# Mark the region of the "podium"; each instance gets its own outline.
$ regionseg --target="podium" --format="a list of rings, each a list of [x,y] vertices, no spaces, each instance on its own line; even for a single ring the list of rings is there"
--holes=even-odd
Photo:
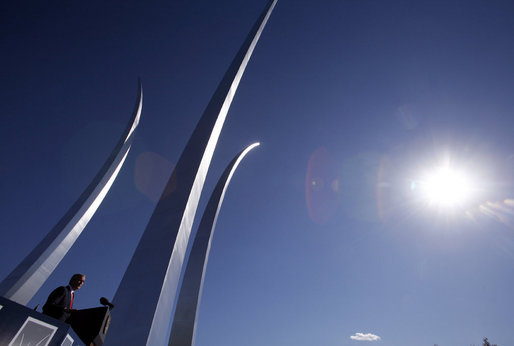
[[[105,340],[105,336],[108,330],[111,319],[110,311],[108,307],[98,307],[96,308],[92,308],[72,311],[71,317],[67,321],[85,345],[102,346]]]
[[[52,346],[90,346],[90,344],[85,344],[76,333],[69,324],[55,319],[27,307],[0,296],[0,345],[5,346],[25,346],[29,345]]]
[[[103,345],[109,326],[111,318],[110,312],[108,307],[100,307],[73,311],[71,317],[66,323],[40,313],[3,297],[0,297],[0,345],[15,346],[23,345],[58,346],[99,346]]]

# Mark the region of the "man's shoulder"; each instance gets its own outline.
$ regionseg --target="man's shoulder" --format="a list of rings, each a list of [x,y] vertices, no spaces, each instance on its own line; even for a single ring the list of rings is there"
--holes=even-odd
[[[67,290],[67,287],[65,286],[61,286],[57,287],[57,288],[53,290],[52,294],[65,294]]]

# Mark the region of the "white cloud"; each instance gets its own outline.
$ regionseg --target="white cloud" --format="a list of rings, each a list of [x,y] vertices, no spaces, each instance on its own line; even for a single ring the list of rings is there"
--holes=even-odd
[[[354,333],[356,334],[349,337],[353,340],[362,341],[376,341],[381,340],[381,338],[380,336],[369,333],[366,334],[362,333]]]

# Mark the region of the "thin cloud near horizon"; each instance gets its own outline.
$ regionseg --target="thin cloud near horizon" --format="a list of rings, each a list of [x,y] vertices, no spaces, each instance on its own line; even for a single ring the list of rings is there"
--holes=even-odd
[[[353,340],[362,341],[376,341],[381,340],[381,337],[377,335],[375,335],[371,333],[365,333],[367,334],[361,333],[354,333],[356,334],[349,337]]]

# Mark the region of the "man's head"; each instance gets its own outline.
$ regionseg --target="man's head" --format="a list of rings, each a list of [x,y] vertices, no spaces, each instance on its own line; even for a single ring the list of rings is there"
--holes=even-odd
[[[83,274],[74,274],[71,278],[69,282],[70,287],[74,290],[80,289],[80,287],[84,284],[85,280],[85,275]]]

